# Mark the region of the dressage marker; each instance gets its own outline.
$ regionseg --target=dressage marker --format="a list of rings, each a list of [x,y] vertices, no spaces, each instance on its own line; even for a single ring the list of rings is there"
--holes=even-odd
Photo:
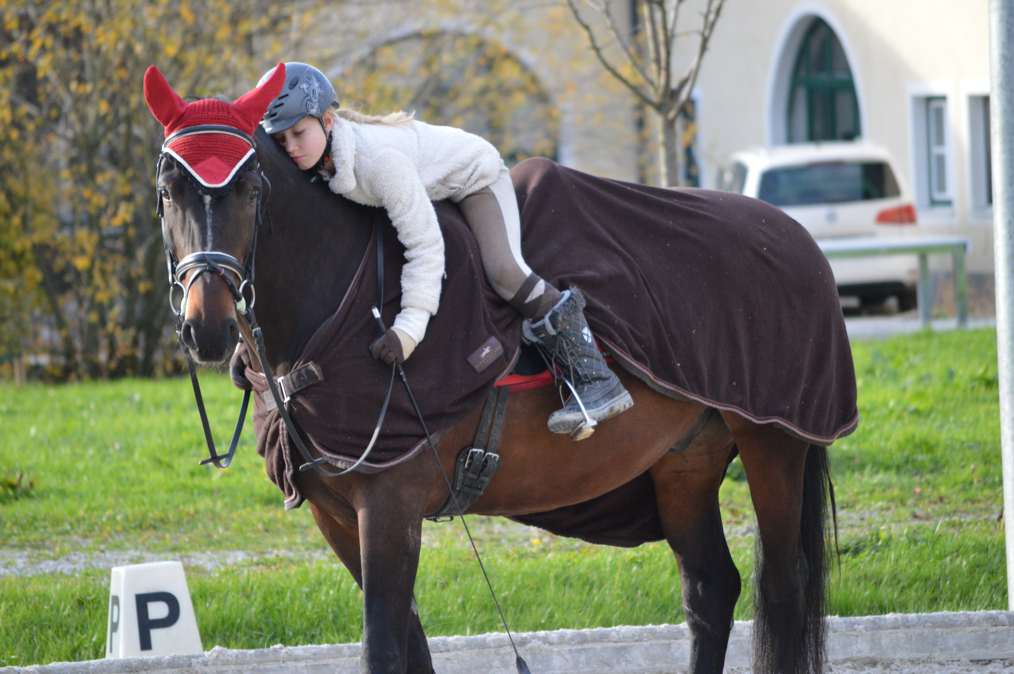
[[[113,567],[111,574],[109,611],[107,628],[106,659],[116,659],[146,656],[187,655],[204,653],[182,564],[176,560],[143,564]]]

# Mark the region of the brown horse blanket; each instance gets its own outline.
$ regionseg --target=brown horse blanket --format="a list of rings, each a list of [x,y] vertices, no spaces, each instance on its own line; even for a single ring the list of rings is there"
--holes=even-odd
[[[521,162],[512,172],[522,213],[524,254],[533,269],[559,287],[579,286],[588,299],[587,316],[593,331],[618,364],[660,392],[735,411],[757,421],[774,423],[795,435],[822,446],[855,429],[858,419],[852,357],[832,273],[822,253],[806,230],[774,206],[738,195],[699,189],[663,189],[594,177],[541,158]],[[510,368],[519,346],[520,318],[495,296],[484,278],[476,244],[454,204],[437,203],[437,210],[445,238],[447,268],[440,308],[405,370],[432,432],[446,430],[480,405],[488,386]],[[376,293],[375,241],[370,242],[355,280],[335,314],[311,340],[299,362],[313,361],[320,365],[326,381],[295,394],[290,410],[317,450],[348,466],[368,444],[387,383],[387,368],[371,358],[366,347],[379,333],[369,311]],[[255,416],[259,452],[266,458],[268,474],[285,494],[287,508],[303,501],[291,478],[300,459],[288,442],[279,416],[258,398]],[[424,436],[401,387],[397,387],[381,437],[363,469],[376,471],[407,459],[424,446]],[[391,227],[385,227],[385,319],[389,324],[398,310],[402,252]],[[618,490],[614,497],[647,505],[643,479]],[[658,537],[657,520],[644,516],[642,541]],[[601,542],[622,542],[604,530],[583,536]],[[264,380],[251,372],[254,389],[264,391]],[[607,495],[593,505],[605,513]]]

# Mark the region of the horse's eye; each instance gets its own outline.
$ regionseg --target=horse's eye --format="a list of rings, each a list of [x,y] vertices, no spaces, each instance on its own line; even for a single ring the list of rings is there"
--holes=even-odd
[[[260,190],[257,188],[251,188],[248,192],[248,197],[251,202],[257,201],[260,195]]]
[[[165,201],[171,201],[171,195],[169,190],[165,187],[161,187],[158,191],[159,197]]]

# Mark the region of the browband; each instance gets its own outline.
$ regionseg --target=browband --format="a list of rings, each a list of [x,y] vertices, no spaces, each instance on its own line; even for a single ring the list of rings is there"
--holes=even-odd
[[[255,147],[254,139],[249,135],[234,127],[226,125],[204,124],[206,125],[197,125],[178,130],[165,139],[162,146],[162,151],[166,150],[168,145],[179,138],[187,135],[209,133],[222,133],[234,136],[240,138],[248,143],[251,147]]]

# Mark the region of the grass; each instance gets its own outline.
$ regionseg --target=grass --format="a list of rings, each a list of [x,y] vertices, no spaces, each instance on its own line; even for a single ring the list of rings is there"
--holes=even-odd
[[[241,452],[232,468],[222,471],[198,464],[207,455],[188,379],[155,381],[134,380],[49,387],[0,388],[0,421],[6,429],[0,445],[0,475],[22,474],[35,484],[29,492],[1,504],[0,537],[6,547],[52,551],[91,549],[139,549],[169,552],[190,549],[238,549],[261,551],[270,548],[304,548],[310,535],[318,536],[309,518],[289,517],[279,506],[279,492],[264,476],[263,465],[255,453],[252,423],[246,427]],[[206,375],[201,378],[206,403],[219,442],[227,443],[241,397],[224,376]]]
[[[330,559],[306,509],[285,513],[278,490],[265,478],[249,428],[235,465],[226,472],[196,465],[203,456],[200,428],[186,379],[0,389],[0,553],[16,553],[38,560],[112,552],[144,551],[170,558],[207,551],[247,550],[250,560],[212,570],[188,565],[188,578],[206,649],[216,644],[237,648],[356,641],[361,631],[360,595],[346,572]],[[957,333],[928,333],[855,345],[862,422],[858,431],[831,448],[841,527],[840,573],[832,574],[831,613],[847,615],[944,610],[1001,609],[1005,607],[1000,453],[994,332],[986,330]],[[652,544],[629,550],[590,546],[498,519],[472,518],[471,525],[514,630],[681,622],[677,569],[666,545]],[[102,657],[105,636],[108,568],[75,573],[0,576],[0,666]],[[457,524],[427,525],[417,592],[422,619],[429,635],[482,633],[499,628],[488,595]],[[735,561],[748,583],[753,559],[753,516],[744,475],[737,461],[722,488],[723,513]],[[238,406],[238,394],[221,375],[203,376],[210,415],[223,442]],[[743,591],[735,617],[751,617],[750,591]],[[277,550],[295,550],[293,559],[271,556]]]

